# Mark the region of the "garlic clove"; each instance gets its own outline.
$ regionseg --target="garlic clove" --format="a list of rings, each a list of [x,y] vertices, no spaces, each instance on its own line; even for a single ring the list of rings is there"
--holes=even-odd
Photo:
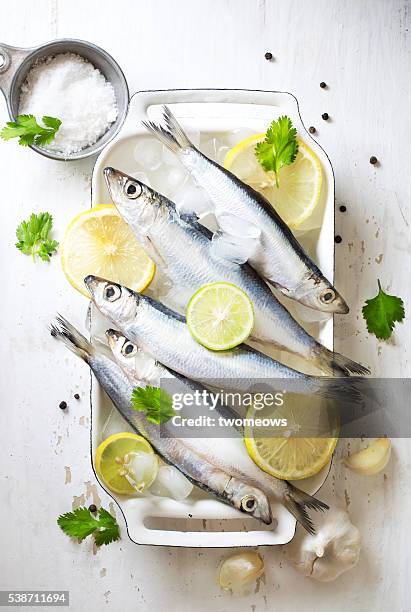
[[[388,438],[378,438],[366,448],[345,458],[344,463],[348,468],[359,474],[366,475],[373,475],[382,471],[388,463],[391,453],[391,440]]]
[[[220,567],[219,574],[219,583],[222,588],[236,590],[252,580],[257,580],[264,572],[264,563],[261,557],[257,552],[250,551],[235,554],[225,559]]]

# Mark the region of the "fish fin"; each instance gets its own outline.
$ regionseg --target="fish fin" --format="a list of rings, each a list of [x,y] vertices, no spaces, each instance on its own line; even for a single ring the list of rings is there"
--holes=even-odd
[[[91,343],[71,324],[61,315],[59,313],[56,318],[56,322],[51,324],[50,327],[51,335],[55,338],[62,341],[71,351],[88,363],[89,359],[95,350]]]
[[[314,350],[314,363],[319,368],[328,376],[349,376],[350,374],[361,375],[370,375],[370,370],[366,367],[336,352],[331,351],[320,345]]]
[[[284,495],[284,505],[311,536],[315,534],[315,527],[306,509],[307,508],[322,512],[329,509],[328,505],[291,484],[291,483],[287,481],[288,490]]]
[[[161,254],[161,253],[152,240],[146,235],[142,240],[143,246],[148,255],[154,261],[156,265],[164,269],[167,269],[168,265],[166,261]]]
[[[163,117],[166,127],[158,125],[151,121],[144,121],[142,122],[145,128],[153,134],[168,148],[177,154],[181,150],[194,147],[171,111],[167,106],[163,106]]]

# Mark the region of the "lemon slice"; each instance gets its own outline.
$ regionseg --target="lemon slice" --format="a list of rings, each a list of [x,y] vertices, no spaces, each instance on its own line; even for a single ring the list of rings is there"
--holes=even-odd
[[[72,220],[66,230],[61,249],[61,264],[66,277],[73,287],[88,297],[88,293],[84,286],[84,279],[87,275],[92,274],[117,282],[139,292],[143,291],[150,283],[153,278],[155,270],[155,265],[135,238],[131,230],[112,205],[99,205],[89,210],[81,213]]]
[[[297,228],[312,215],[319,201],[322,183],[322,171],[320,161],[313,151],[302,141],[298,140],[299,150],[295,161],[291,164],[282,168],[279,175],[279,188],[276,187],[274,173],[265,171],[258,161],[255,155],[255,145],[265,139],[265,134],[260,133],[249,137],[241,141],[228,152],[224,161],[224,167],[232,172],[239,178],[267,198],[280,216],[289,227]]]
[[[227,350],[240,344],[246,340],[251,333],[254,323],[254,315],[252,303],[246,293],[235,285],[224,282],[218,282],[204,285],[193,295],[188,304],[186,315],[188,328],[195,339],[206,348],[217,351]]]
[[[260,468],[279,479],[292,480],[298,480],[310,477],[319,472],[330,460],[338,440],[339,426],[339,421],[337,409],[332,403],[321,399],[312,397],[304,403],[304,399],[299,395],[285,394],[283,406],[273,407],[265,407],[261,410],[256,410],[254,406],[248,410],[247,419],[286,419],[288,425],[284,426],[266,422],[250,424],[246,422],[245,433],[245,442],[249,455]]]
[[[142,492],[151,486],[157,476],[158,468],[158,459],[149,443],[142,437],[136,434],[128,432],[124,432],[111,435],[98,446],[95,457],[95,466],[96,472],[101,481],[113,492],[123,495],[135,494],[136,490]],[[140,462],[142,469],[136,469],[135,462]]]

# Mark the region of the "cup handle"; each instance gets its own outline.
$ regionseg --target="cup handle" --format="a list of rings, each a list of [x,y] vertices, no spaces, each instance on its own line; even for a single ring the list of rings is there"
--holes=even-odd
[[[25,58],[33,49],[14,47],[1,43],[0,44],[0,90],[3,94],[6,100],[9,113],[11,117],[12,115],[10,95],[12,79]]]

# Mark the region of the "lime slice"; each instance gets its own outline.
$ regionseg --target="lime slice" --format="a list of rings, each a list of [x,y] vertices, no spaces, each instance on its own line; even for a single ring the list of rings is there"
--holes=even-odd
[[[319,398],[311,398],[305,403],[301,396],[294,394],[285,394],[284,399],[284,405],[275,407],[264,407],[261,411],[251,407],[247,414],[247,419],[286,419],[286,426],[272,424],[268,422],[251,425],[246,423],[245,432],[245,444],[250,456],[259,467],[270,474],[280,479],[291,480],[297,480],[310,477],[319,472],[330,460],[338,440],[339,426],[338,410],[333,403]]]
[[[73,219],[67,228],[61,248],[61,262],[63,270],[69,282],[80,292],[90,297],[84,286],[84,279],[87,275],[92,274],[117,282],[139,292],[143,291],[150,283],[154,276],[155,266],[135,237],[129,227],[121,217],[113,205],[99,205],[89,210],[81,213]]]
[[[279,187],[276,186],[274,173],[265,171],[258,161],[255,155],[255,145],[265,139],[265,134],[254,134],[240,142],[227,153],[224,162],[224,167],[232,172],[243,181],[248,184],[267,198],[284,221],[289,227],[296,228],[301,226],[313,213],[319,201],[322,184],[322,171],[320,161],[313,151],[302,141],[298,140],[299,150],[295,160],[291,165],[282,167],[279,177]]]
[[[254,315],[252,302],[244,291],[235,285],[224,282],[216,282],[204,286],[193,295],[188,304],[186,314],[188,328],[195,339],[206,348],[217,351],[227,350],[240,344],[248,338],[254,325]]]
[[[156,478],[158,470],[158,459],[149,443],[142,437],[136,434],[128,432],[122,432],[110,436],[97,447],[95,458],[95,469],[99,478],[112,492],[123,495],[129,495],[144,491],[149,488]]]

